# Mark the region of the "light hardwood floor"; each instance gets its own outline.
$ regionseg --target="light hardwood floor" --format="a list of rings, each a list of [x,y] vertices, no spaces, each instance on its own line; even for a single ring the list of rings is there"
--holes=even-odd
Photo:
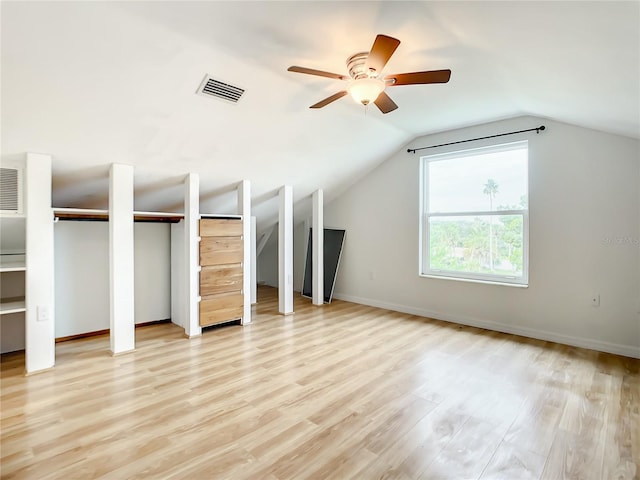
[[[135,353],[111,358],[107,335],[58,344],[55,370],[24,378],[24,356],[14,353],[2,357],[1,402],[1,478],[64,479],[186,478],[191,479],[374,479],[387,478],[410,479],[631,479],[640,476],[640,361],[442,322],[339,301],[319,309],[304,299],[296,299],[296,315],[278,316],[276,290],[262,288],[253,324],[207,330],[201,338],[185,340],[181,329],[169,323],[137,329]]]

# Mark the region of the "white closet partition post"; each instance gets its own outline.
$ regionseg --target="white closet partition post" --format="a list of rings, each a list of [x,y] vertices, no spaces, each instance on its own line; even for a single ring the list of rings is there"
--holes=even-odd
[[[184,327],[185,333],[189,338],[201,335],[202,331],[199,322],[199,307],[198,303],[199,287],[199,215],[199,175],[190,172],[185,178],[184,241],[185,263],[184,267],[185,281],[185,296],[184,300],[185,310]]]
[[[110,168],[109,197],[109,254],[110,272],[110,348],[113,355],[129,352],[135,349],[135,315],[134,292],[134,238],[133,205],[134,170],[131,165],[112,164]]]
[[[55,365],[54,294],[54,235],[51,202],[51,156],[47,155],[27,153],[26,158],[25,186],[26,262],[26,312],[25,316],[26,328],[26,370],[27,374],[51,368]]]
[[[320,189],[313,193],[312,200],[313,205],[312,222],[313,235],[312,238],[312,303],[315,305],[323,305],[324,301],[324,262],[323,258],[324,248],[323,244],[324,236],[323,211],[323,191]]]
[[[282,186],[279,191],[278,262],[279,284],[279,312],[284,315],[293,314],[293,195],[291,186]]]
[[[252,305],[257,303],[257,244],[256,221],[256,217],[252,215],[251,220],[251,303]]]
[[[249,180],[242,180],[239,184],[237,189],[238,197],[238,214],[242,215],[243,245],[243,310],[242,325],[251,323],[251,286],[253,279],[251,265],[251,186]]]
[[[185,222],[183,218],[177,223],[171,224],[171,322],[185,329],[185,314],[186,310],[185,301],[187,291],[185,277],[185,247],[184,243],[185,237]]]

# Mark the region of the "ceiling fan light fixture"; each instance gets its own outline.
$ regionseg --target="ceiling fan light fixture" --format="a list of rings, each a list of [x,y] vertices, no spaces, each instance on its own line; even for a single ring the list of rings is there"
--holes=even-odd
[[[366,106],[370,103],[374,102],[385,88],[385,84],[383,80],[376,78],[362,78],[353,80],[348,86],[347,90],[352,97],[356,102]]]

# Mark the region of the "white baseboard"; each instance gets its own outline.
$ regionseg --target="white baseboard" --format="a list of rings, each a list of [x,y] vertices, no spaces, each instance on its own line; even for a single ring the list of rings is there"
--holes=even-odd
[[[616,344],[582,337],[576,337],[524,327],[505,324],[468,317],[463,317],[431,311],[425,309],[385,302],[367,298],[335,293],[334,298],[351,302],[419,316],[470,326],[547,341],[609,353],[640,359],[640,348],[636,346]]]

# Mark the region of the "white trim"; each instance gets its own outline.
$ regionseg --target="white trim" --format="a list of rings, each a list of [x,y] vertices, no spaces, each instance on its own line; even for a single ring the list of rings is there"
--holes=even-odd
[[[252,251],[251,244],[251,182],[245,178],[237,185],[238,210],[238,214],[241,215],[242,226],[243,258],[242,267],[243,265],[243,286],[242,290],[243,296],[243,315],[240,324],[245,325],[251,323],[252,319],[251,300],[252,267],[251,255]]]
[[[504,210],[482,211],[446,212],[435,212],[427,214],[430,217],[456,217],[461,216],[463,217],[468,216],[472,217],[479,216],[504,216],[523,215],[529,210],[525,209],[520,209],[518,210]]]
[[[421,159],[427,157],[435,161],[458,158],[462,156],[481,155],[487,153],[494,153],[513,150],[517,149],[518,145],[527,145],[528,150],[528,141],[526,138],[522,140],[517,140],[512,142],[502,143],[498,140],[489,141],[489,144],[483,146],[467,148],[461,150],[453,145],[450,150],[440,153],[424,155],[420,157]]]
[[[215,219],[242,219],[242,215],[236,214],[212,214],[203,213],[199,215],[200,220],[201,219],[210,219],[208,218]]]
[[[201,335],[202,331],[199,322],[199,307],[198,303],[199,283],[199,274],[196,268],[199,264],[199,232],[200,206],[199,202],[200,182],[198,173],[188,173],[184,180],[184,246],[184,287],[184,324],[185,334],[190,338]]]
[[[640,347],[631,345],[623,345],[581,337],[577,337],[546,331],[511,325],[469,317],[446,314],[416,307],[402,305],[361,297],[336,293],[334,298],[360,304],[428,318],[510,334],[572,346],[640,359]]]
[[[279,212],[278,235],[278,277],[279,313],[286,315],[294,312],[293,295],[293,190],[291,185],[284,185],[279,190]]]
[[[250,300],[252,305],[257,303],[257,254],[256,231],[256,217],[252,215],[250,219],[251,225],[250,241],[251,249],[250,276],[251,276],[250,296]]]
[[[312,223],[313,227],[312,244],[312,303],[315,305],[323,305],[325,296],[324,287],[324,223],[323,212],[324,202],[322,189],[318,189],[312,195]]]
[[[517,283],[511,283],[504,281],[492,280],[488,280],[480,278],[476,278],[468,277],[463,278],[459,276],[459,272],[453,272],[449,275],[443,271],[441,275],[429,274],[419,274],[420,277],[441,280],[449,280],[461,282],[479,283],[482,284],[504,286],[520,288],[528,288],[529,284]]]

